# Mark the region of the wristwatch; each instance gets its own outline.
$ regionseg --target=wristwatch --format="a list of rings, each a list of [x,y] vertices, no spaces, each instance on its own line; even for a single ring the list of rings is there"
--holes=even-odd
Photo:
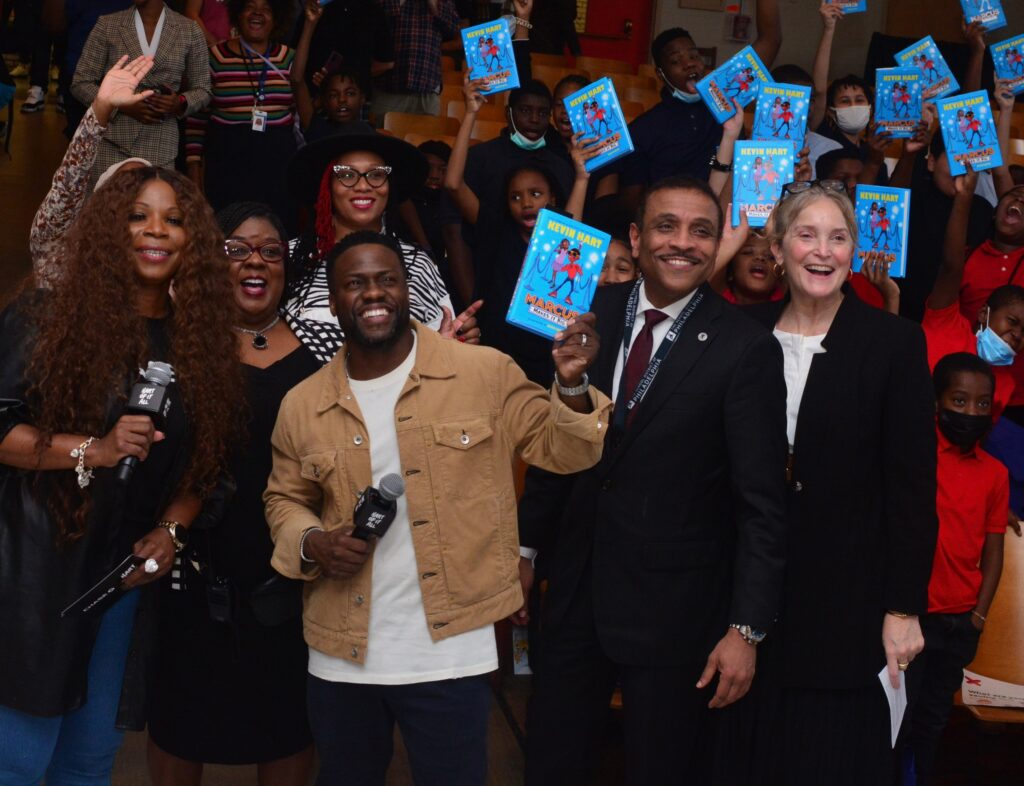
[[[187,546],[189,534],[188,529],[179,522],[173,521],[160,521],[157,526],[166,530],[169,534],[172,540],[176,553],[179,553]]]
[[[750,645],[756,645],[763,641],[766,636],[764,631],[757,630],[748,625],[734,624],[729,624],[729,627],[737,630],[742,638]]]
[[[586,372],[583,373],[581,383],[574,387],[567,387],[562,385],[556,371],[555,378],[555,384],[560,395],[568,397],[583,395],[588,391],[590,385],[588,376]]]

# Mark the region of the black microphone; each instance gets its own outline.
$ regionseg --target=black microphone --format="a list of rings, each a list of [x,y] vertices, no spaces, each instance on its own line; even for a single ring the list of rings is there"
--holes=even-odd
[[[171,406],[171,399],[167,386],[175,380],[173,368],[169,364],[150,360],[145,371],[140,369],[140,377],[133,387],[123,414],[132,415],[145,415],[151,418],[157,430],[162,430]],[[119,484],[129,484],[139,459],[134,456],[125,456],[117,465],[115,477]]]
[[[397,507],[396,500],[404,494],[405,488],[403,480],[399,475],[392,473],[381,477],[379,489],[369,485],[360,495],[354,509],[354,529],[352,536],[366,541],[372,534],[382,538],[396,517]]]

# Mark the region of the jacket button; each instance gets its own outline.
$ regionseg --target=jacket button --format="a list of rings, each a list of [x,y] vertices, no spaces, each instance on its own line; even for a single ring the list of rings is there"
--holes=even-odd
[[[795,481],[793,484],[793,489],[795,492],[799,492],[803,490],[803,484],[799,481]]]
[[[439,629],[444,627],[449,623],[445,622],[437,622],[439,623],[434,623],[432,626],[433,629]]]
[[[601,483],[601,489],[606,491],[610,489],[611,485],[611,481],[607,479]]]
[[[426,579],[431,578],[437,575],[436,572],[427,572],[422,574],[421,578]]]
[[[464,445],[468,445],[470,442],[470,436],[465,433],[463,433],[460,438],[460,442]]]
[[[357,595],[356,600],[357,605],[359,605],[363,604],[364,600],[364,596],[362,595]]]
[[[353,647],[351,651],[351,657],[355,658],[358,657],[358,651],[356,647]]]
[[[362,444],[363,444],[363,437],[360,435],[356,435],[353,440],[354,444],[358,446]]]

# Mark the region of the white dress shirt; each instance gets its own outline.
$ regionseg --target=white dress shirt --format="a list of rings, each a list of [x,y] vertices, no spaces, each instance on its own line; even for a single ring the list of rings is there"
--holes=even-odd
[[[637,337],[646,323],[644,312],[653,309],[663,312],[667,317],[652,328],[652,358],[669,331],[675,320],[692,299],[694,291],[663,308],[657,308],[651,304],[646,295],[646,283],[641,283],[637,308],[636,318],[634,322],[630,342],[630,352],[635,345]],[[612,383],[612,401],[617,400],[618,391],[623,371],[624,362],[621,344],[616,347],[616,363]]]

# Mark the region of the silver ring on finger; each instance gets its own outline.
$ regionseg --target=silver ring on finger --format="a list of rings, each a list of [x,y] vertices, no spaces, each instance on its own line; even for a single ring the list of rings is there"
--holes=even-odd
[[[586,346],[588,342],[588,336],[586,333],[582,333],[581,336],[581,346]]]
[[[144,564],[144,572],[148,574],[156,573],[159,569],[159,564],[156,559],[148,558]]]

